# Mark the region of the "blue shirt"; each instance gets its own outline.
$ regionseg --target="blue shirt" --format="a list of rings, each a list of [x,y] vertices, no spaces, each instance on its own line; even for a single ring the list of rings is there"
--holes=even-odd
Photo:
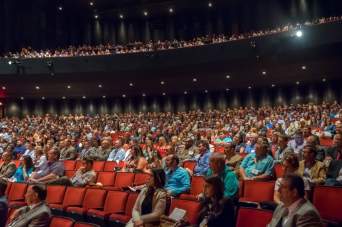
[[[15,181],[16,182],[23,182],[25,181],[24,176],[23,170],[23,166],[19,166],[16,171],[13,177],[13,178]],[[27,172],[26,170],[27,177],[29,177],[33,171],[33,167],[31,167]]]
[[[232,141],[233,140],[229,137],[226,137],[222,139],[221,138],[217,138],[215,141],[215,143],[231,143]]]
[[[263,159],[256,161],[256,154],[254,153],[250,153],[252,154],[247,155],[240,165],[241,168],[243,168],[247,177],[253,177],[258,176],[264,174],[271,176],[272,176],[273,172],[274,162],[272,157],[271,156],[267,154]]]
[[[209,159],[211,155],[211,152],[208,150],[202,155],[197,158],[196,162],[197,162],[193,172],[196,175],[205,175],[207,173],[209,166]]]
[[[248,144],[247,144],[245,148],[245,152],[248,153],[255,153],[255,143],[254,145]]]
[[[19,146],[16,146],[13,150],[13,152],[16,156],[18,154],[22,154],[26,151],[26,147],[23,145]]]
[[[177,195],[185,192],[189,190],[190,188],[190,178],[189,173],[185,169],[181,167],[177,167],[174,171],[167,170],[165,171],[166,175],[166,180],[165,189],[168,191],[170,191],[172,196],[176,196]]]
[[[109,155],[108,159],[106,160],[109,161],[123,161],[125,157],[126,152],[125,151],[123,148],[119,148],[117,149],[113,149]]]

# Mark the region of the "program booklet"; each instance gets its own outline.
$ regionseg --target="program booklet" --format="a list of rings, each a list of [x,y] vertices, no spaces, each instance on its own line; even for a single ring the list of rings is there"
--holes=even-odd
[[[169,218],[177,222],[181,220],[185,217],[186,213],[186,210],[181,209],[177,208],[174,208],[170,215],[169,214]]]

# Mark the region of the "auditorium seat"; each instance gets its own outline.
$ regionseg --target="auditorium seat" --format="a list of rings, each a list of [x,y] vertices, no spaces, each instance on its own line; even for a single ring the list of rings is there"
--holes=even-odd
[[[73,160],[64,160],[63,163],[64,163],[64,167],[65,171],[67,171],[74,170],[75,168],[75,161]]]
[[[81,160],[76,160],[76,162],[74,170],[76,170],[76,171],[82,166],[82,162],[84,161]]]
[[[190,194],[181,194],[180,197],[181,199],[196,200],[198,195],[203,192],[204,188],[205,181],[203,176],[193,176],[191,179],[191,183]]]
[[[108,171],[113,172],[115,167],[117,166],[116,162],[114,161],[106,161],[104,165],[104,171]]]
[[[174,198],[174,199],[171,200],[170,213],[175,209],[173,208],[179,208],[185,210],[186,210],[186,218],[185,218],[190,224],[195,225],[197,222],[198,217],[201,206],[199,202],[198,201],[194,201],[179,199]]]
[[[324,138],[322,137],[318,140],[320,140],[320,145],[323,146],[328,147],[332,146],[333,140],[329,138]]]
[[[101,227],[99,225],[92,223],[81,222],[77,222],[72,226],[75,227]]]
[[[94,161],[93,164],[93,169],[95,172],[99,172],[104,170],[105,161]]]
[[[274,188],[275,182],[273,181],[264,181],[246,180],[248,181],[244,181],[244,192],[243,197],[238,200],[241,202],[245,202],[249,201],[252,202],[273,201]]]
[[[133,208],[136,200],[138,196],[138,193],[129,193],[127,200],[127,202],[125,206],[125,211],[123,214],[119,213],[112,214],[109,216],[109,220],[112,221],[122,223],[126,223],[131,219],[132,211]]]
[[[82,203],[81,205],[71,206],[67,207],[66,210],[69,213],[81,215],[85,214],[89,209],[102,209],[105,199],[107,191],[106,190],[98,189],[93,189],[89,188],[91,189],[87,189]]]
[[[283,177],[284,171],[283,165],[279,163],[274,165],[274,170],[276,178],[278,178]]]
[[[108,218],[108,216],[114,213],[124,213],[125,211],[125,204],[126,204],[129,193],[125,192],[117,191],[108,191],[104,205],[104,206],[103,210],[93,209],[89,209],[86,215],[97,218],[104,219]]]
[[[244,194],[244,181],[243,180],[239,180],[239,198],[242,198]]]
[[[186,168],[192,171],[193,171],[196,165],[196,161],[191,160],[187,160],[183,162],[183,168]]]
[[[7,182],[7,187],[6,188],[5,195],[8,197],[12,183],[13,182]]]
[[[70,218],[65,217],[53,216],[50,223],[49,227],[72,227],[74,223],[74,220]]]
[[[67,178],[72,178],[76,172],[75,170],[69,170],[65,171],[65,176],[69,177]]]
[[[257,227],[265,227],[271,220],[273,215],[272,211],[259,209],[253,208],[240,207],[238,211],[237,221],[236,223],[236,227],[252,227],[250,226]]]
[[[117,173],[113,172],[100,172],[98,173],[97,182],[101,183],[103,187],[114,187],[115,179],[115,174]]]
[[[322,219],[330,221],[336,222],[342,225],[342,187],[324,186],[317,186],[314,188],[313,197],[313,203],[315,207],[316,207],[320,214]]]
[[[25,196],[27,189],[28,185],[24,183],[19,183],[13,182],[11,185],[10,190],[8,196],[9,206],[10,208],[14,208],[18,207],[23,206],[26,204],[25,200]]]
[[[86,189],[85,188],[77,187],[67,187],[62,204],[49,204],[50,208],[54,210],[65,210],[67,207],[72,206],[81,206],[82,204]]]
[[[148,183],[148,180],[149,182],[151,176],[150,174],[142,173],[136,173],[134,177],[134,180],[133,185],[142,185]]]
[[[115,183],[114,182],[114,187],[110,188],[111,187],[107,187],[107,189],[112,190],[121,190],[126,187],[131,186],[133,185],[134,177],[135,174],[134,173],[126,172],[116,172]]]
[[[64,196],[66,190],[66,186],[58,185],[51,185],[47,186],[47,195],[46,200],[47,204],[62,204]]]

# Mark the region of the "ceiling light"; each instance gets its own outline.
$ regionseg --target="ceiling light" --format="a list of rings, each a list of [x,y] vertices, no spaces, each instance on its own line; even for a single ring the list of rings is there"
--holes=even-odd
[[[66,99],[66,97],[64,96],[62,96],[62,99]]]
[[[2,104],[4,103],[0,102],[0,106],[4,105]]]
[[[148,16],[148,12],[146,11],[143,12],[144,16]]]
[[[120,14],[119,17],[121,19],[125,18],[124,17],[123,14]]]
[[[226,75],[226,79],[230,79],[230,75]]]
[[[7,64],[12,65],[13,62],[11,60],[7,62],[9,63]]]
[[[60,5],[58,8],[59,11],[62,11],[63,9],[62,5],[61,7]]]
[[[95,5],[93,4],[95,3],[91,1],[89,4],[91,6]]]
[[[266,75],[266,71],[262,71],[262,75]]]
[[[2,90],[6,90],[6,87],[4,86],[2,86]]]
[[[21,100],[24,100],[24,97],[20,97]]]
[[[82,96],[82,99],[86,99],[86,96]]]
[[[45,100],[45,97],[44,96],[40,99]]]
[[[101,97],[104,99],[107,97],[104,95]]]
[[[193,78],[193,82],[197,82],[197,78]]]
[[[98,19],[99,17],[98,13],[97,15],[96,13],[94,16],[95,19]]]
[[[129,83],[129,86],[132,87],[134,86],[133,83]]]
[[[324,78],[323,77],[322,82],[326,82],[326,78]]]
[[[144,93],[141,95],[144,97],[147,95]]]
[[[296,33],[297,38],[298,37],[302,37],[303,33],[301,30],[298,30]]]
[[[248,85],[248,89],[251,89],[253,87],[249,86]]]
[[[160,84],[163,85],[166,83],[163,81],[161,81]]]
[[[230,91],[230,89],[228,88],[224,89],[227,91]]]
[[[167,94],[164,92],[161,94],[164,96]]]
[[[125,98],[126,98],[126,94],[123,94],[122,97]]]
[[[187,94],[189,93],[186,91],[184,91],[185,96]]]
[[[36,86],[35,89],[38,90],[41,88],[38,86]]]
[[[98,88],[102,88],[102,84],[100,84],[99,83]]]
[[[71,87],[71,85],[67,85],[67,88],[70,89]]]
[[[296,81],[296,84],[299,85],[301,83],[298,81]]]
[[[173,8],[169,8],[169,12],[172,13],[173,13],[174,9],[173,11]]]
[[[203,91],[206,93],[208,93],[208,90]]]
[[[300,68],[302,68],[302,70],[306,70],[306,66],[304,65]]]
[[[275,87],[277,85],[273,84],[272,83],[271,87]]]
[[[208,7],[212,7],[212,3],[210,1],[208,4]]]

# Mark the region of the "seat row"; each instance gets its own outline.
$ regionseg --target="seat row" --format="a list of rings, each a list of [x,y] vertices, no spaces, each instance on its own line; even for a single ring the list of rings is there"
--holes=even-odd
[[[67,227],[99,227],[101,226],[92,223],[78,222],[70,218],[57,216],[53,216],[50,223],[49,227],[62,227],[60,226]]]

